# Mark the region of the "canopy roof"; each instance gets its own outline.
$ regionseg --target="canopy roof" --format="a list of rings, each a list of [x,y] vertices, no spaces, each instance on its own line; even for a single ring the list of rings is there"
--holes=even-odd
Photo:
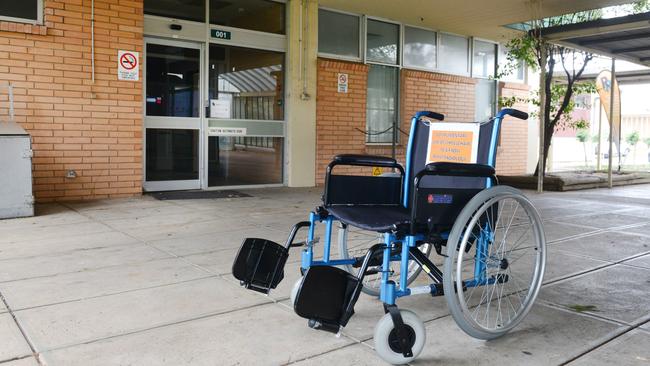
[[[543,37],[552,42],[602,55],[632,62],[641,65],[650,66],[650,12],[614,18],[597,20],[579,23],[546,28],[542,30]]]

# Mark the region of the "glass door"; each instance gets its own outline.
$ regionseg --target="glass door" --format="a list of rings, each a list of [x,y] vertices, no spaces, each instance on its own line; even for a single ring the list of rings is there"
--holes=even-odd
[[[145,87],[144,148],[145,152],[144,173],[144,190],[151,191],[197,189],[201,188],[200,179],[202,172],[201,157],[202,145],[202,88],[203,52],[201,43],[145,39]]]

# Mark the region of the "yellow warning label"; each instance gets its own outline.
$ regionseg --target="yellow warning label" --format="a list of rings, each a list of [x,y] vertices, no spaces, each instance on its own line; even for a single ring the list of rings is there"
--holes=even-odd
[[[373,167],[372,174],[374,176],[378,176],[382,174],[382,169],[379,167]]]

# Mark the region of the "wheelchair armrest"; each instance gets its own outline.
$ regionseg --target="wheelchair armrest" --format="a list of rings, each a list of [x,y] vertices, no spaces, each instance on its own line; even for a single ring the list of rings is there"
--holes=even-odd
[[[369,166],[394,167],[398,164],[396,160],[389,157],[369,155],[355,154],[342,154],[334,157],[332,161],[336,165],[350,165]]]
[[[432,174],[424,174],[428,175],[457,176],[470,177],[491,177],[495,175],[495,170],[493,166],[482,164],[452,163],[451,162],[435,162],[426,164],[425,171]]]

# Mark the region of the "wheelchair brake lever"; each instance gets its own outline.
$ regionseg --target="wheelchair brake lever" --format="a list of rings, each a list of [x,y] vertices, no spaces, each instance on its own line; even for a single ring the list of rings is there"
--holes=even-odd
[[[307,245],[307,240],[291,244],[291,247],[299,247]],[[319,243],[320,239],[320,237],[315,237],[313,241],[312,240],[312,245],[315,244]]]

